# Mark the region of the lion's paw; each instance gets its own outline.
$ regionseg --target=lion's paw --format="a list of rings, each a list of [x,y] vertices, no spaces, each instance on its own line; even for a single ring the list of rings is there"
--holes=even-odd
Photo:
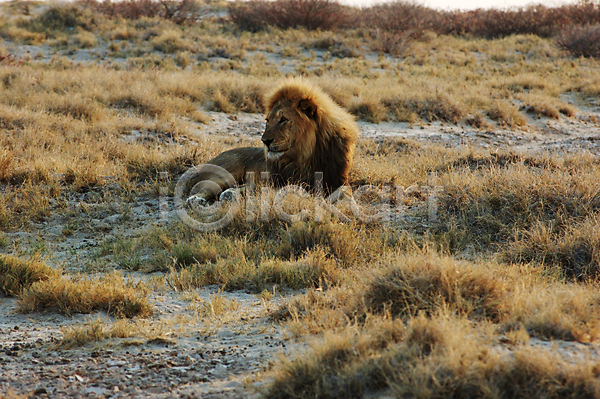
[[[208,206],[208,202],[204,198],[193,195],[189,197],[186,201],[186,206],[194,210],[201,209],[207,206]]]
[[[234,189],[230,188],[230,189],[225,190],[221,193],[219,197],[219,201],[228,202],[232,201],[236,199],[238,192]]]

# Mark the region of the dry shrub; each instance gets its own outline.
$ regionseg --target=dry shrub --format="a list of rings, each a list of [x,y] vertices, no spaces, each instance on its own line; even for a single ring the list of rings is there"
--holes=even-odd
[[[361,16],[364,26],[372,28],[378,28],[386,32],[405,33],[414,36],[420,36],[425,30],[430,30],[434,31],[439,28],[439,24],[444,14],[414,2],[404,1],[395,1],[389,3],[379,4],[364,10]]]
[[[141,0],[129,0],[116,2],[91,0],[78,0],[77,4],[114,19],[122,18],[127,19],[135,19],[159,17],[172,21],[177,24],[189,24],[197,22],[206,15],[207,11],[204,3],[194,0],[171,0],[163,1]]]
[[[159,16],[163,8],[162,4],[158,2],[150,0],[130,0],[119,2],[99,2],[95,0],[82,0],[79,3],[86,7],[90,8],[95,11],[105,15],[111,18],[138,19],[144,17],[150,18]]]
[[[438,11],[422,5],[406,1],[397,1],[352,11],[328,1],[318,0],[280,0],[272,3],[265,1],[239,2],[229,5],[229,18],[241,29],[255,32],[264,29],[268,26],[276,26],[284,29],[302,27],[313,29],[330,30],[348,26],[360,26],[377,31],[384,32],[383,36],[379,35],[380,43],[374,45],[393,50],[395,40],[404,33],[410,37],[428,31],[444,34],[472,35],[477,37],[496,38],[519,34],[531,34],[543,37],[551,37],[566,26],[580,26],[600,24],[600,6],[591,0],[576,4],[557,7],[549,7],[539,4],[521,8],[504,10],[494,9],[478,9],[473,11],[455,12]]]
[[[0,292],[8,296],[17,296],[36,282],[43,281],[56,278],[61,272],[47,266],[36,257],[25,260],[9,255],[0,255]]]
[[[422,36],[423,32],[421,31],[411,31],[391,32],[383,30],[376,30],[373,35],[372,48],[374,50],[400,57],[406,54],[407,51],[410,47],[410,43]]]
[[[259,0],[255,1],[231,3],[228,8],[230,20],[241,29],[254,32],[266,29],[269,26],[275,26],[283,29],[296,28],[305,28],[311,30],[330,30],[343,27],[349,16],[347,9],[334,1],[328,0],[279,0],[272,2]]]
[[[460,315],[475,318],[498,320],[505,311],[507,291],[505,284],[492,273],[472,264],[457,262],[451,259],[431,256],[400,257],[387,261],[381,266],[384,271],[378,273],[365,289],[364,298],[366,307],[377,314],[389,313],[393,316],[417,315],[420,311],[430,315],[442,308]]]
[[[401,97],[390,97],[382,99],[382,103],[394,119],[401,121],[414,122],[414,114],[425,121],[441,121],[453,123],[458,123],[465,115],[463,108],[454,101],[447,94],[436,94],[430,97],[419,94],[415,97],[411,98],[405,96]]]
[[[46,32],[55,37],[58,33],[68,31],[69,29],[82,28],[89,31],[93,29],[97,24],[96,17],[91,13],[86,11],[75,5],[53,5],[40,14],[24,23],[24,27],[33,32]]]
[[[534,261],[560,273],[566,277],[579,279],[584,281],[590,279],[597,280],[600,276],[600,222],[594,215],[578,223],[570,224],[558,231],[551,223],[540,223],[529,230],[522,232],[521,236],[510,246],[507,255],[509,259],[521,262],[529,262]]]
[[[319,287],[325,284],[339,284],[341,276],[336,267],[336,262],[326,256],[325,252],[319,249],[308,251],[304,256],[297,260],[292,261],[270,260],[263,261],[257,264],[248,262],[240,256],[215,259],[214,262],[203,263],[197,263],[178,271],[172,270],[167,276],[169,284],[177,290],[187,290],[217,284],[228,290],[246,289],[257,293],[275,286],[280,286],[295,289]]]
[[[497,101],[492,105],[487,114],[491,119],[495,121],[502,126],[508,126],[513,128],[518,127],[524,126],[527,124],[527,120],[525,116],[521,113],[517,107],[507,102],[503,101]]]
[[[294,360],[282,359],[273,372],[275,379],[269,384],[266,398],[310,397],[317,398],[346,397],[359,399],[367,394],[376,396],[389,395],[400,397],[455,397],[466,398],[499,397],[524,398],[535,397],[560,398],[570,395],[581,397],[597,397],[600,393],[598,362],[587,358],[573,362],[552,351],[517,346],[510,354],[491,347],[485,326],[474,327],[464,320],[441,315],[433,318],[418,317],[410,320],[408,324],[382,320],[372,321],[370,327],[365,329],[350,328],[339,333],[327,333],[322,341],[313,345],[311,353],[300,356]]]
[[[593,1],[585,1],[577,4],[554,7],[547,7],[541,4],[532,5],[527,7],[507,10],[491,9],[478,9],[473,11],[448,13],[438,29],[439,33],[470,34],[480,37],[492,38],[503,37],[518,34],[532,34],[544,37],[550,37],[554,35],[565,26],[593,24],[600,22],[600,6]]]
[[[569,52],[576,57],[591,57],[600,59],[600,24],[584,26],[571,26],[563,30],[556,36],[555,41],[558,46]]]
[[[365,100],[361,99],[353,102],[350,106],[348,110],[351,114],[355,115],[358,119],[366,121],[372,123],[379,123],[387,120],[387,109],[383,106],[381,102],[375,99],[369,99]]]
[[[56,311],[64,314],[81,313],[90,313],[97,310],[102,310],[110,314],[120,317],[149,316],[152,312],[152,307],[147,298],[147,291],[142,287],[127,280],[119,273],[115,272],[94,280],[79,276],[75,276],[69,279],[63,278],[56,278],[40,281],[32,285],[19,296],[18,310],[23,313],[50,311]]]

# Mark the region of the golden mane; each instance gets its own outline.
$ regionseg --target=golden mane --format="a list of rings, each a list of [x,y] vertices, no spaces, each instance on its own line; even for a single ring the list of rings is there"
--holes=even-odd
[[[355,148],[359,135],[359,130],[353,116],[343,109],[318,87],[301,78],[292,78],[283,82],[266,98],[267,115],[275,105],[283,101],[288,103],[298,111],[299,118],[293,122],[302,126],[305,133],[297,142],[299,157],[291,161],[283,162],[267,162],[268,168],[277,182],[281,184],[290,183],[303,183],[314,187],[315,172],[323,172],[323,182],[326,192],[330,192],[347,183],[349,171],[352,165]],[[307,145],[314,141],[314,145]],[[309,108],[310,112],[305,111]]]

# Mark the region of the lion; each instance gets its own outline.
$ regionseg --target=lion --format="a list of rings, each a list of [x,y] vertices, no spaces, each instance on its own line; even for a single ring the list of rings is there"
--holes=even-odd
[[[202,168],[192,182],[191,198],[205,205],[210,201],[217,199],[219,194],[232,187],[243,184],[248,173],[269,172],[269,177],[275,186],[280,187],[290,184],[299,185],[313,191],[322,188],[324,194],[330,194],[339,188],[348,184],[348,174],[353,162],[354,153],[359,134],[359,129],[353,116],[338,105],[318,87],[301,78],[291,78],[282,82],[266,99],[266,127],[261,139],[265,146],[237,148],[222,153],[207,162],[207,166],[214,165],[224,169],[231,175],[226,177],[214,172],[214,166]],[[316,172],[321,172],[320,181],[316,182]]]

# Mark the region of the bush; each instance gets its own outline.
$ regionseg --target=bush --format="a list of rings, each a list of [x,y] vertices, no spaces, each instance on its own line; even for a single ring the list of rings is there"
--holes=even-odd
[[[600,24],[595,25],[585,26],[572,26],[565,29],[557,36],[555,40],[557,45],[577,57],[587,57],[600,58]]]
[[[541,4],[512,10],[482,9],[465,12],[452,12],[438,11],[412,2],[400,1],[377,5],[353,12],[330,0],[277,0],[272,2],[264,0],[255,0],[247,2],[236,2],[229,6],[230,19],[242,30],[255,31],[262,30],[269,26],[276,26],[283,29],[298,28],[330,30],[350,26],[360,26],[377,31],[376,39],[381,37],[387,41],[395,39],[382,33],[406,33],[410,39],[429,30],[441,34],[471,34],[478,37],[495,38],[518,34],[533,34],[544,37],[551,37],[565,27],[600,23],[600,6],[596,2],[584,0],[578,4],[558,7],[547,7]],[[383,43],[381,47],[390,48],[390,43]]]
[[[92,15],[84,13],[78,6],[53,6],[41,14],[37,17],[26,23],[24,27],[33,32],[41,32],[64,31],[80,27],[90,31],[96,23],[95,19]]]
[[[237,25],[241,30],[254,31],[262,30],[269,26],[275,26],[283,29],[294,28],[305,28],[311,30],[330,30],[343,27],[348,20],[349,14],[347,9],[336,2],[328,0],[278,0],[273,2],[261,0],[242,3],[234,3],[229,6],[229,13],[231,21]]]
[[[550,8],[540,4],[513,10],[503,10],[491,9],[487,10],[479,9],[472,11],[447,14],[445,19],[439,26],[436,32],[441,33],[465,34],[469,33],[479,37],[494,38],[503,37],[515,34],[533,34],[543,37],[551,37],[565,26],[591,24],[600,22],[600,7],[592,1],[584,1],[579,4]]]
[[[445,14],[418,4],[401,1],[391,3],[376,5],[369,9],[365,10],[362,16],[362,21],[366,27],[375,27],[384,31],[401,32],[409,32],[413,33],[428,30],[436,30],[439,25]]]
[[[170,20],[178,24],[182,24],[191,23],[196,21],[206,14],[206,10],[200,3],[195,0],[163,1],[143,0],[128,0],[116,2],[91,0],[81,0],[79,3],[86,7],[111,18],[137,19],[145,17],[148,18],[158,17]]]

